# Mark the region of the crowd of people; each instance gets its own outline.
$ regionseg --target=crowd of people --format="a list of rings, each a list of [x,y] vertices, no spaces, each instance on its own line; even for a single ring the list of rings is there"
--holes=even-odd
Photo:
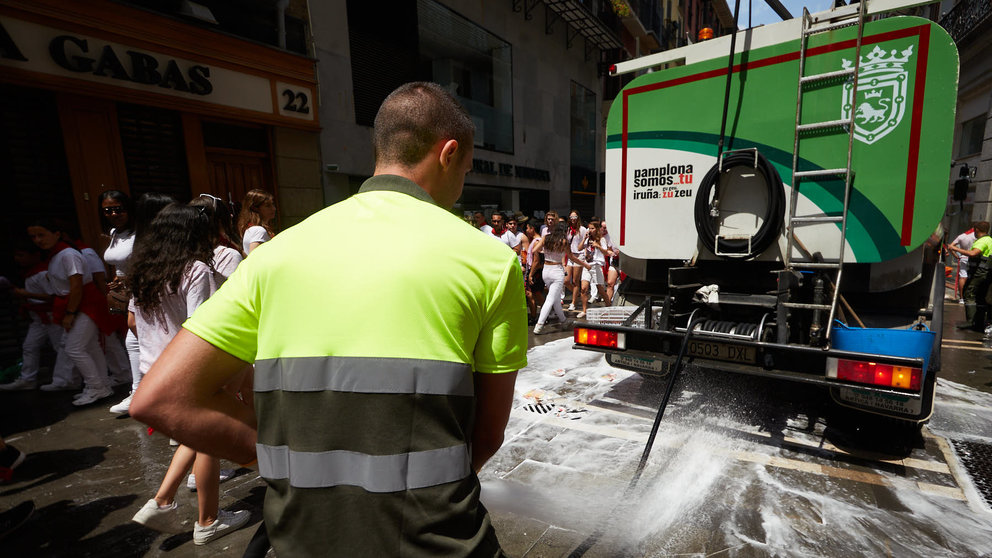
[[[145,194],[132,206],[127,194],[112,190],[100,195],[100,212],[109,240],[102,260],[49,219],[31,223],[17,257],[25,273],[23,288],[14,289],[32,318],[21,376],[0,389],[79,390],[73,405],[84,406],[107,400],[115,384],[131,382],[131,393],[109,410],[129,415],[175,442],[176,449],[156,493],[134,514],[133,521],[164,533],[192,532],[195,545],[205,544],[244,526],[249,513],[219,510],[220,459],[256,466],[267,487],[263,522],[245,556],[262,556],[270,545],[283,556],[505,556],[480,496],[479,471],[501,446],[511,410],[517,371],[526,365],[528,322],[537,334],[546,330],[552,310],[561,326],[569,325],[563,304],[581,320],[596,299],[610,303],[618,276],[616,251],[605,224],[594,217],[585,224],[575,210],[565,218],[550,210],[540,224],[521,214],[476,214],[483,237],[450,212],[472,167],[475,127],[465,108],[438,84],[419,82],[402,85],[384,100],[374,124],[375,171],[356,194],[274,237],[275,202],[269,192],[248,191],[235,225],[229,205],[207,193],[185,205],[162,195]],[[375,256],[363,262],[363,281],[357,285],[326,252],[329,230],[351,230],[361,252]],[[52,383],[38,387],[41,348],[49,342],[56,351]],[[180,510],[175,498],[184,481],[198,493],[196,519]],[[19,466],[25,454],[0,440],[0,472]],[[431,231],[410,228],[410,220],[435,223]],[[449,250],[437,251],[437,234]],[[397,238],[409,240],[397,251]]]
[[[0,390],[77,391],[71,404],[83,407],[104,401],[115,393],[113,387],[130,383],[129,395],[108,408],[111,413],[128,414],[133,396],[148,370],[197,307],[217,290],[249,253],[274,236],[273,223],[276,212],[273,195],[260,189],[247,192],[235,225],[233,208],[215,196],[203,194],[184,205],[166,194],[143,193],[133,205],[127,193],[107,189],[98,198],[101,223],[107,238],[103,256],[65,232],[67,228],[54,219],[36,219],[27,226],[24,241],[15,247],[15,262],[23,272],[23,287],[12,287],[30,321],[24,342],[20,375],[10,383],[0,384]],[[179,444],[159,490],[134,516],[133,521],[163,532],[182,532],[190,527],[177,510],[175,495],[182,483],[197,491],[198,516],[193,527],[195,544],[205,544],[242,526],[250,519],[248,511],[228,512],[218,509],[219,483],[230,471],[221,472],[217,458]],[[226,388],[250,405],[252,400],[250,366]],[[7,444],[0,449],[0,470],[11,471],[24,461],[24,453]],[[39,386],[39,373],[46,344],[55,352],[51,382]]]
[[[571,325],[563,305],[569,295],[568,312],[577,312],[576,319],[585,319],[590,304],[598,301],[606,305],[611,305],[619,277],[619,250],[610,237],[606,222],[594,217],[584,223],[578,211],[570,211],[567,219],[550,209],[546,214],[544,222],[538,225],[520,211],[510,214],[493,211],[488,220],[482,211],[474,212],[470,221],[485,234],[491,235],[508,246],[518,255],[524,276],[528,308],[528,320],[535,334],[547,333],[547,323],[553,312],[562,330]]]

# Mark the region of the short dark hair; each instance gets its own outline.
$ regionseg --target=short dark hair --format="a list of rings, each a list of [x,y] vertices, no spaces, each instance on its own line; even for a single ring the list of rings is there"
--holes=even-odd
[[[990,230],[990,223],[987,221],[980,221],[975,224],[975,230],[984,234],[988,234]]]
[[[422,161],[436,142],[445,139],[453,139],[464,145],[472,145],[475,128],[470,116],[461,104],[446,90],[436,83],[426,82],[411,82],[401,86],[391,93],[383,102],[374,121],[373,140],[376,162],[412,166]]]

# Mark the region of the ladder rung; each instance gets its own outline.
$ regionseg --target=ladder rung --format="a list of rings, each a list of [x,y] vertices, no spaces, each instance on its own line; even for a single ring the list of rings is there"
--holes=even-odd
[[[803,34],[807,36],[811,35],[835,30],[852,26],[858,25],[858,21],[856,17],[851,20],[842,21],[821,27],[809,28],[803,31]]]
[[[853,68],[849,69],[841,70],[806,76],[800,78],[800,83],[804,84],[814,82],[824,81],[840,77],[853,76],[855,72]]]
[[[841,264],[834,262],[799,262],[793,261],[792,264],[793,267],[800,267],[814,269],[839,269],[841,266]]]
[[[835,168],[833,169],[823,169],[807,171],[798,171],[792,174],[794,178],[801,178],[823,176],[846,175],[848,170],[845,168]]]
[[[823,129],[850,126],[850,119],[839,119],[841,120],[836,120],[807,124],[798,125],[797,129],[799,132],[803,132]]]
[[[832,310],[832,305],[820,304],[796,303],[787,302],[782,304],[788,308],[806,309],[819,310]]]
[[[823,215],[818,215],[816,216],[796,216],[789,219],[793,223],[828,223],[843,222],[843,216]]]

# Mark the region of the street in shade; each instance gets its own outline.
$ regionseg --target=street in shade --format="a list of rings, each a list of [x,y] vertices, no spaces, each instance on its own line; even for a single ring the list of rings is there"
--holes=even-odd
[[[992,552],[992,514],[989,507],[989,434],[992,421],[992,348],[978,333],[945,340],[943,377],[938,380],[936,412],[919,433],[887,421],[852,420],[826,402],[825,394],[817,388],[688,367],[677,382],[642,476],[632,491],[627,489],[643,450],[666,383],[609,367],[600,354],[572,349],[572,339],[565,333],[534,338],[527,368],[520,371],[505,444],[482,471],[483,498],[509,556],[668,556],[677,554],[747,556],[985,556]],[[110,414],[100,405],[75,409],[68,393],[21,392],[0,394],[7,439],[30,454],[10,482],[0,486],[0,513],[30,500],[35,513],[1,541],[4,556],[197,557],[191,534],[161,535],[128,521],[156,490],[171,456],[168,440],[131,419]],[[224,557],[240,557],[261,518],[263,484],[253,469],[241,469],[221,486],[221,509],[252,511],[250,526],[198,551]],[[182,489],[177,500],[191,522],[195,516],[195,494]],[[947,320],[959,319],[952,307]]]

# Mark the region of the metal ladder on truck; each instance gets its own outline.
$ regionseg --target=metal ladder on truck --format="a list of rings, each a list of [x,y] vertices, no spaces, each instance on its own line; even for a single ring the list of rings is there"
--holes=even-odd
[[[834,272],[832,301],[828,305],[816,300],[812,303],[784,302],[784,307],[814,311],[813,324],[818,324],[816,318],[819,312],[829,311],[822,342],[828,342],[839,299],[846,243],[846,230],[853,178],[852,168],[852,154],[855,126],[855,111],[853,106],[857,94],[862,42],[867,2],[862,0],[856,13],[847,13],[833,18],[814,21],[805,7],[802,15],[794,150],[792,166],[792,188],[788,222],[787,247],[785,258],[786,270],[792,272],[801,269],[820,269]],[[806,76],[805,71],[809,38],[814,35],[857,25],[857,35],[854,68]],[[808,88],[833,82],[844,82],[851,81],[851,108],[847,119],[802,124],[803,94]],[[848,139],[846,167],[803,171],[799,170],[801,136],[807,133],[820,131],[835,132],[846,128]],[[797,216],[797,205],[801,183],[805,180],[826,177],[844,177],[843,211],[840,215],[821,214]],[[816,223],[839,223],[840,233],[838,255],[835,261],[815,261],[797,237],[795,229],[797,224],[812,224]],[[793,257],[793,249],[797,244],[806,259],[797,262]]]

